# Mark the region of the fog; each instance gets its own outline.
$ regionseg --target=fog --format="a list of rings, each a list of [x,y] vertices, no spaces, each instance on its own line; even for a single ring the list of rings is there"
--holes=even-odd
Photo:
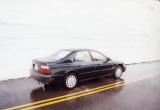
[[[31,66],[32,59],[47,56],[51,54],[60,49],[73,48],[84,48],[95,49],[100,51],[108,56],[113,59],[123,61],[126,63],[131,63],[149,61],[160,60],[160,2],[157,0],[82,0],[78,1],[72,0],[7,0],[1,0],[0,3],[0,80],[10,79],[15,78],[25,77],[29,76],[29,70]]]

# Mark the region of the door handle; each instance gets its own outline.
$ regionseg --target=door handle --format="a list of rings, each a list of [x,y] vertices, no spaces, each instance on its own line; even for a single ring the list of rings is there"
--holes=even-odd
[[[102,64],[98,64],[96,65],[100,65]]]

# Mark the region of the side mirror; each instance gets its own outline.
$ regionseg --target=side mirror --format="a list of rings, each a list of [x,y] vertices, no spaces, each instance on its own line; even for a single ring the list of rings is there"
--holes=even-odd
[[[107,60],[107,62],[112,60],[108,57]]]
[[[108,57],[107,60],[108,61],[112,60]]]
[[[108,56],[104,62],[105,63],[106,63],[111,60]]]

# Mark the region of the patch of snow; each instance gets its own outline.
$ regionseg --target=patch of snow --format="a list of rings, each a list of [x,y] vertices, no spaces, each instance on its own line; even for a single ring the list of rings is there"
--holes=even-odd
[[[100,51],[113,59],[125,61],[123,62],[127,63],[132,63],[146,61],[156,60],[160,60],[160,13],[160,2],[157,0],[114,0],[110,1],[102,0],[82,0],[78,1],[72,0],[67,1],[65,0],[13,0],[7,0],[3,1],[0,1],[0,68],[0,80],[23,77],[29,76],[29,70],[31,66],[32,59],[42,57],[51,54],[60,49],[69,48],[86,48],[95,49]]]

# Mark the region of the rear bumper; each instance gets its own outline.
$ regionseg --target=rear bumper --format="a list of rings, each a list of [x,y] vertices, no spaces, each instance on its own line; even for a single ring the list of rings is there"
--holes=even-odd
[[[46,84],[50,84],[48,83],[54,82],[54,78],[50,75],[44,75],[40,73],[39,73],[36,71],[32,69],[31,68],[30,73],[32,78],[41,83]]]

